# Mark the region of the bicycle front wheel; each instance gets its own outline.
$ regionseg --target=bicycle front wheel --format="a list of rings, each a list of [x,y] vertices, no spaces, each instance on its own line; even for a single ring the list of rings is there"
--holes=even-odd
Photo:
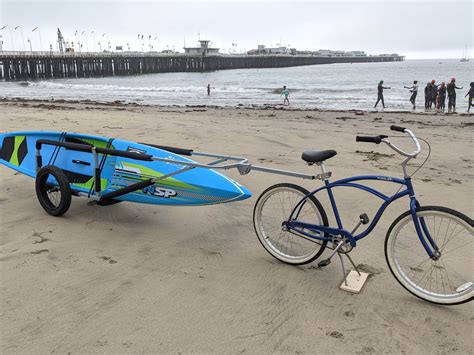
[[[440,256],[437,261],[430,258],[420,241],[416,231],[412,216],[410,211],[405,212],[396,219],[388,230],[385,242],[385,254],[388,265],[392,273],[401,285],[411,293],[420,298],[433,303],[447,305],[453,305],[467,302],[473,300],[474,251],[473,220],[463,214],[449,208],[433,206],[427,206],[418,208],[417,215],[420,221],[424,221],[429,232],[439,249]]]
[[[305,238],[293,232],[284,230],[282,223],[288,220],[293,209],[309,192],[305,189],[297,185],[291,184],[278,184],[270,187],[261,194],[255,205],[253,218],[255,230],[259,240],[265,249],[274,257],[283,262],[291,264],[305,264],[311,262],[320,256],[326,247],[327,241],[322,241],[315,239]],[[326,214],[320,203],[314,196],[310,196],[301,207],[296,219],[301,222],[327,226],[328,222]]]

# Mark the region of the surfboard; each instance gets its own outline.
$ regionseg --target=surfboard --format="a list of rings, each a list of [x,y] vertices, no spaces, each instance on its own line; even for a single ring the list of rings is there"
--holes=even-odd
[[[252,196],[251,192],[237,182],[215,170],[196,167],[156,182],[152,185],[136,191],[117,197],[117,200],[151,204],[168,205],[206,205],[243,200]],[[187,157],[145,144],[131,141],[67,132],[33,131],[0,134],[0,163],[25,175],[35,178],[36,174],[36,142],[40,139],[45,139],[87,145],[99,148],[106,148],[151,155],[160,158],[176,161],[194,162]],[[101,177],[101,187],[103,193],[111,192],[151,178],[158,178],[184,168],[181,164],[167,162],[153,161],[145,161],[105,154],[98,154]],[[41,149],[42,165],[53,165],[61,169],[67,177],[72,191],[86,193],[90,196],[94,196],[94,162],[92,153],[78,151],[51,145],[43,145]]]

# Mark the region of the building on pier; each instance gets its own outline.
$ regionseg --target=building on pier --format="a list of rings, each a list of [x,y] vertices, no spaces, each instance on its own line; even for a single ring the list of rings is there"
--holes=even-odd
[[[210,45],[211,41],[207,40],[199,40],[200,46],[198,47],[186,47],[184,48],[185,52],[185,54],[190,55],[201,55],[199,56],[208,55],[219,55],[219,48],[211,48]]]

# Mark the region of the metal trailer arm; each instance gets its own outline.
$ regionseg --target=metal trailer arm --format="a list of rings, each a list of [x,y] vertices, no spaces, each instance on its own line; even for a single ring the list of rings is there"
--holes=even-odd
[[[275,174],[282,175],[311,180],[330,177],[330,172],[323,174],[319,174],[313,175],[285,170],[253,165],[249,163],[247,158],[210,153],[191,151],[191,156],[199,156],[215,158],[218,159],[210,163],[205,164],[194,162],[189,162],[157,157],[153,156],[152,160],[179,165],[187,168],[165,175],[168,177],[193,168],[218,169],[228,170],[236,168],[241,175],[247,175],[251,170]],[[224,163],[228,161],[234,161],[230,163]]]

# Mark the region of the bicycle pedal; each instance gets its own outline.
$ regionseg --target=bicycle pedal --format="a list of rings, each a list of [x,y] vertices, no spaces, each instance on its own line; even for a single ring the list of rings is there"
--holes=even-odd
[[[359,218],[362,224],[365,225],[369,222],[369,218],[367,214],[365,213],[364,213],[360,215]]]
[[[318,263],[318,267],[321,267],[319,268],[327,266],[331,263],[331,260],[330,259],[326,259],[324,260],[323,260]]]

